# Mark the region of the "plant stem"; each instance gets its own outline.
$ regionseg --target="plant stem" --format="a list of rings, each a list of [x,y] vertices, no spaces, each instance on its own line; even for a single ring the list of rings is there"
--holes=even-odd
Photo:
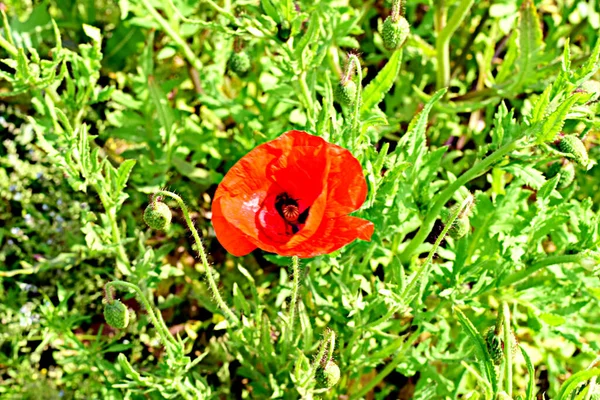
[[[441,233],[429,253],[425,261],[417,271],[410,282],[402,293],[401,298],[405,303],[409,303],[413,299],[409,299],[409,296],[415,288],[417,284],[426,273],[433,257],[437,250],[441,242],[445,237],[447,233],[452,226],[454,222],[463,211],[472,203],[473,199],[470,194],[461,204],[450,217]]]
[[[314,120],[313,111],[314,111],[312,99],[311,94],[306,81],[306,71],[302,71],[299,76],[298,79],[301,91],[300,91],[302,99],[305,104],[304,105],[306,109],[307,115],[308,120],[311,128],[314,128]]]
[[[150,3],[149,0],[139,0],[142,4],[150,14],[159,24],[164,31],[177,45],[184,54],[186,58],[194,68],[201,70],[203,66],[202,62],[198,58],[191,49],[186,42],[171,26],[157,11]]]
[[[354,107],[352,125],[352,149],[355,149],[357,146],[357,138],[360,138],[359,129],[360,131],[360,107],[362,100],[362,69],[359,58],[354,54],[349,54],[349,63],[354,66],[356,70],[357,78],[357,85],[356,97],[354,103]]]
[[[122,263],[125,269],[121,269],[121,273],[125,275],[131,275],[131,266],[127,255],[121,241],[120,231],[117,223],[115,210],[114,207],[101,186],[97,184],[93,184],[94,189],[97,193],[108,218],[110,225],[112,243],[117,249],[117,257]],[[116,267],[120,268],[119,263]]]
[[[299,286],[300,275],[299,264],[299,260],[298,256],[292,256],[292,277],[293,281],[292,294],[290,302],[290,306],[288,322],[288,336],[287,338],[289,342],[292,337],[296,310],[297,306],[297,301]]]
[[[168,191],[159,191],[154,194],[152,201],[155,206],[159,196],[170,197],[176,201],[183,214],[187,225],[193,236],[196,246],[196,250],[201,259],[210,289],[219,307],[224,313],[227,318],[235,325],[239,325],[239,319],[226,304],[219,292],[218,287],[209,264],[204,247],[197,231],[190,217],[189,210],[180,196]]]
[[[425,240],[433,227],[435,220],[446,203],[460,187],[486,172],[491,166],[516,148],[518,143],[518,139],[503,146],[486,158],[482,160],[460,176],[458,179],[453,182],[443,191],[438,195],[433,205],[428,212],[425,217],[418,232],[404,250],[400,256],[400,260],[404,263],[408,262],[413,253]]]
[[[503,302],[503,322],[504,328],[503,332],[504,340],[505,368],[506,374],[506,391],[508,395],[512,398],[513,385],[512,372],[512,334],[510,318],[510,312],[508,304],[505,302]]]
[[[436,41],[437,75],[436,85],[438,90],[448,85],[450,78],[450,54],[449,47],[451,38],[468,14],[475,0],[461,0],[447,24],[445,20],[447,10],[443,1],[439,1],[439,5],[436,9],[436,30],[438,34]]]
[[[501,282],[501,286],[508,286],[522,280],[547,266],[570,263],[578,263],[585,259],[593,257],[587,253],[577,253],[579,254],[561,255],[556,255],[545,258],[535,263],[530,267],[516,272],[510,275]]]
[[[138,301],[140,301],[146,310],[153,324],[157,330],[165,348],[171,354],[172,349],[171,345],[178,346],[178,344],[167,328],[162,318],[157,318],[152,305],[138,286],[124,281],[117,280],[109,282],[105,286],[105,291],[109,302],[114,301],[112,293],[110,291],[114,287],[119,287],[131,290],[136,293]]]

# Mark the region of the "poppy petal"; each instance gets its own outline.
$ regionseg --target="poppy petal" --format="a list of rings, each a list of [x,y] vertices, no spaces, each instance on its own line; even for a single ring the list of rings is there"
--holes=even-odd
[[[347,150],[337,146],[332,145],[329,149],[329,159],[331,160],[327,179],[328,189],[327,209],[325,215],[326,218],[336,217],[346,215],[360,208],[366,199],[367,191],[367,187],[363,172],[362,167],[356,158]]]
[[[230,223],[224,216],[221,207],[220,200],[214,200],[212,208],[212,221],[215,232],[222,246],[230,253],[238,257],[246,255],[258,247],[251,242],[245,234],[235,226]]]
[[[374,226],[372,222],[360,218],[348,216],[342,216],[336,218],[326,219],[315,234],[310,239],[303,242],[297,246],[289,249],[281,249],[286,254],[278,253],[282,255],[296,255],[303,258],[307,258],[330,253],[350,243],[356,239],[360,239],[369,242],[374,231]]]

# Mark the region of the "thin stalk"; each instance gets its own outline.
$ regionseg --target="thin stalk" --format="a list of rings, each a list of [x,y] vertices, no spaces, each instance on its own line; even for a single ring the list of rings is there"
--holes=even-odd
[[[482,160],[460,176],[457,180],[452,183],[443,191],[438,195],[433,205],[425,217],[418,232],[404,250],[400,256],[401,262],[407,263],[412,255],[420,245],[424,242],[431,230],[437,217],[447,201],[451,199],[455,192],[467,183],[486,172],[490,167],[512,151],[517,148],[518,140],[516,140],[503,146],[486,158]]]
[[[505,368],[506,376],[506,392],[512,399],[513,385],[513,381],[512,372],[513,368],[512,361],[512,340],[510,314],[509,305],[505,302],[503,302],[503,322],[504,328],[503,332],[504,340]]]
[[[436,13],[440,13],[437,19],[436,29],[438,32],[438,36],[436,40],[436,56],[438,65],[437,70],[436,82],[438,90],[448,85],[450,78],[450,54],[449,47],[451,38],[468,14],[475,0],[461,0],[457,6],[449,21],[444,26],[445,14],[447,11],[442,1],[438,12],[436,8]]]
[[[299,264],[299,260],[298,256],[292,256],[292,280],[293,278],[292,294],[290,302],[290,305],[288,321],[288,335],[287,340],[290,341],[293,335],[293,331],[296,313],[298,292],[299,290],[300,273]]]
[[[158,319],[152,305],[138,286],[124,281],[116,280],[110,282],[105,285],[105,293],[109,302],[114,301],[113,294],[111,291],[113,287],[119,287],[131,290],[136,293],[138,301],[140,301],[146,310],[153,324],[157,330],[165,348],[171,354],[172,349],[171,346],[178,346],[177,342],[169,331],[162,318]]]
[[[590,382],[588,386],[588,392],[587,392],[585,397],[584,400],[591,400],[596,388],[597,376],[595,376],[590,379]]]
[[[584,253],[577,253],[579,254],[561,255],[550,256],[535,263],[530,267],[516,272],[510,275],[501,282],[501,286],[509,286],[526,278],[536,272],[548,266],[553,265],[572,263],[578,263],[587,258],[591,258],[590,254]]]
[[[201,70],[203,65],[202,63],[185,41],[158,12],[150,3],[149,0],[139,0],[142,4],[150,14],[158,23],[164,31],[176,44],[184,54],[186,58],[194,68]]]
[[[469,207],[473,200],[472,196],[470,194],[454,212],[446,223],[444,229],[438,237],[433,247],[430,251],[425,261],[417,271],[402,293],[401,298],[404,302],[410,302],[409,296],[423,276],[426,275],[433,257],[435,254],[442,240],[443,240],[455,221],[464,210]]]
[[[353,117],[352,124],[352,147],[354,150],[357,146],[357,140],[360,136],[359,132],[360,128],[360,107],[362,100],[362,69],[359,58],[354,54],[349,54],[349,61],[354,67],[356,71],[357,77],[357,88],[356,97],[354,103]]]
[[[218,306],[228,319],[235,325],[239,325],[239,319],[226,304],[219,292],[217,284],[211,270],[204,247],[197,231],[190,217],[189,210],[180,196],[168,191],[159,191],[154,194],[152,202],[155,206],[159,196],[164,196],[172,198],[176,201],[184,216],[187,225],[193,236],[196,246],[196,250],[200,257],[202,262],[209,286]]]

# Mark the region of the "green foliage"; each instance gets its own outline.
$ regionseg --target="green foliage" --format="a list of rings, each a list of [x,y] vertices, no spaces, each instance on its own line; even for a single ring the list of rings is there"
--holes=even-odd
[[[0,398],[65,399],[359,398],[478,399],[515,398],[585,399],[597,396],[600,247],[600,153],[598,85],[600,62],[600,10],[595,2],[474,1],[357,3],[271,1],[249,2],[156,0],[7,2],[0,6],[0,321]],[[362,164],[369,189],[364,206],[354,214],[376,224],[372,242],[357,241],[332,254],[298,262],[257,251],[241,259],[226,254],[213,235],[210,209],[216,187],[232,165],[250,150],[290,129],[304,129],[352,151]],[[500,351],[507,338],[515,347],[518,340],[522,352]],[[121,301],[103,289],[109,283],[120,290]],[[401,16],[401,26],[392,24],[391,11]]]

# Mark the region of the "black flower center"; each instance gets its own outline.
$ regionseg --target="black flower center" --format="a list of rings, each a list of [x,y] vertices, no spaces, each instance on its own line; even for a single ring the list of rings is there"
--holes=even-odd
[[[275,208],[279,214],[291,228],[293,234],[297,233],[301,227],[300,225],[305,223],[309,213],[310,207],[307,207],[301,214],[297,199],[290,198],[286,192],[277,195],[275,202]]]

